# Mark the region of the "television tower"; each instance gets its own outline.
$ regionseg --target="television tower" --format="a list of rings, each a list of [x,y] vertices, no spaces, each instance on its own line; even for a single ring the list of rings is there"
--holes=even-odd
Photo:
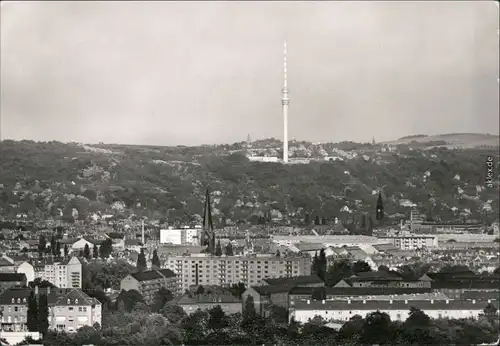
[[[282,91],[282,98],[283,120],[284,129],[283,144],[283,163],[288,163],[288,132],[287,134],[288,128],[288,109],[289,101],[287,83],[287,51],[286,40],[284,43],[284,85]]]

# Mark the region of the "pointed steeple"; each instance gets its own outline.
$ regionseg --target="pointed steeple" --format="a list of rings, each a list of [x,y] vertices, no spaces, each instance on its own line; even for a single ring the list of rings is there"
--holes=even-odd
[[[209,230],[207,229],[213,230],[213,225],[211,211],[211,205],[209,189],[207,188],[206,192],[204,208],[203,219],[203,227],[205,230]]]
[[[215,237],[211,209],[211,205],[209,189],[207,187],[206,193],[204,209],[203,218],[203,227],[202,236],[200,242],[200,246],[207,246],[207,251],[211,254],[215,254]]]
[[[381,220],[384,218],[384,210],[382,198],[381,192],[379,192],[378,198],[376,206],[376,219],[380,221]]]

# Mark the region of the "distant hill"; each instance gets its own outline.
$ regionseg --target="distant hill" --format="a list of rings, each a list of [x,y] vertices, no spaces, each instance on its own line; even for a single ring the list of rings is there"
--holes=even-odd
[[[430,146],[440,146],[450,148],[469,148],[492,147],[499,147],[500,138],[498,135],[471,133],[452,133],[450,134],[428,135],[413,135],[402,137],[395,141],[391,141],[380,143],[383,144],[396,145],[405,144],[409,144],[413,142],[424,143],[430,143]],[[437,142],[443,142],[442,145],[436,145]]]
[[[302,165],[250,162],[240,144],[188,147],[176,147],[113,145],[86,145],[74,143],[19,141],[3,140],[0,145],[0,217],[11,218],[26,214],[31,219],[53,218],[70,221],[74,218],[87,219],[95,213],[112,214],[121,219],[145,216],[151,219],[166,219],[170,222],[200,222],[205,188],[209,186],[213,194],[213,211],[218,221],[257,222],[271,211],[273,219],[286,215],[293,221],[320,216],[331,222],[336,216],[347,223],[363,223],[364,212],[373,215],[378,190],[382,189],[387,215],[408,215],[408,208],[401,205],[401,200],[410,200],[418,206],[422,213],[439,216],[442,221],[479,220],[484,217],[483,206],[487,205],[491,217],[498,217],[498,188],[485,188],[485,155],[495,155],[494,180],[498,181],[498,151],[494,149],[468,150],[447,150],[440,148],[424,150],[401,147],[391,151],[376,150],[369,144],[359,149],[351,148],[355,143],[345,143],[353,153],[342,160],[329,162],[323,161]],[[442,135],[436,138],[457,142],[457,138],[486,138],[470,135]],[[307,152],[314,153],[314,145],[303,142]],[[261,143],[263,147],[278,144],[275,140]]]

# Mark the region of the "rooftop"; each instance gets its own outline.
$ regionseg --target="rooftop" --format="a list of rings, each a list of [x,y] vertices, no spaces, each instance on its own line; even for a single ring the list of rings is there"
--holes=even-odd
[[[65,289],[55,288],[50,289],[39,289],[39,294],[47,294],[49,305],[53,306],[56,305],[76,305],[85,306],[99,304],[99,301],[94,298],[90,297],[80,289],[76,288]],[[10,288],[2,293],[0,296],[0,305],[10,305],[19,298],[20,300],[18,304],[26,305],[23,298],[28,298],[35,289],[31,288]]]
[[[0,282],[14,282],[25,281],[26,279],[26,275],[22,273],[0,273]]]
[[[368,287],[325,287],[319,289],[324,289],[327,296],[358,296],[366,295],[364,296],[373,295],[373,296],[380,295],[387,295],[410,294],[422,294],[431,292],[431,288],[396,288],[376,287],[372,288]],[[289,295],[310,295],[319,287],[294,287],[289,290]]]
[[[324,284],[324,281],[320,279],[317,275],[310,275],[308,276],[300,276],[284,278],[269,278],[263,279],[263,283],[264,282],[271,286],[286,285],[290,285],[297,286],[311,284]]]
[[[134,273],[130,274],[134,278],[139,281],[147,281],[159,279],[164,278],[175,277],[176,275],[174,272],[169,269],[162,269],[160,270],[153,270]]]
[[[241,300],[238,298],[230,294],[196,294],[192,295],[184,294],[177,300],[176,305],[191,305],[202,304],[225,303],[237,303],[241,304]]]

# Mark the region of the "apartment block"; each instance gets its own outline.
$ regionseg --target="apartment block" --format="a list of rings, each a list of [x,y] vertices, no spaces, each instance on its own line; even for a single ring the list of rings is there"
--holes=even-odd
[[[130,290],[135,290],[141,293],[146,304],[151,304],[154,300],[156,294],[162,286],[170,291],[175,295],[181,294],[179,281],[177,276],[171,269],[163,269],[161,270],[153,270],[135,273],[127,275],[125,278],[121,280],[120,286],[121,290],[129,291]]]
[[[311,274],[311,258],[307,255],[301,255],[282,257],[271,255],[235,256],[213,256],[206,254],[191,254],[189,255],[168,257],[165,263],[166,267],[170,269],[177,274],[181,283],[181,288],[183,291],[193,286],[204,285],[228,286],[242,282],[248,287],[263,284],[263,279],[274,278],[302,276]]]
[[[18,267],[17,272],[25,274],[28,282],[33,281],[38,278],[42,280],[47,280],[59,288],[82,288],[82,265],[80,261],[76,256],[58,261],[51,258],[40,260],[32,260],[24,262]]]
[[[433,235],[427,235],[413,234],[400,232],[400,234],[384,237],[378,238],[385,242],[389,243],[402,250],[411,250],[431,248],[438,248],[438,237]]]

